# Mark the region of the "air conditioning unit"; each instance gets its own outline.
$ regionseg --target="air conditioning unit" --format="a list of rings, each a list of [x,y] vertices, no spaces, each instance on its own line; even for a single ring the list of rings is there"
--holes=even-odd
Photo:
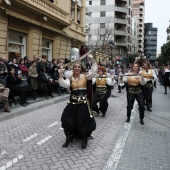
[[[85,26],[86,31],[87,30],[89,29],[89,25],[87,23]]]
[[[87,23],[84,28],[84,32],[87,33],[89,29],[89,25]]]

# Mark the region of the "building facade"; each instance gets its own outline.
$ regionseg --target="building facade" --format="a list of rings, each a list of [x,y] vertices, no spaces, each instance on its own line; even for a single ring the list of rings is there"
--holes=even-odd
[[[154,63],[157,57],[157,28],[154,28],[152,23],[145,23],[144,25],[145,29],[144,30],[145,34],[144,45],[144,54],[147,58],[148,56],[148,60],[153,63],[153,61]]]
[[[145,0],[132,0],[132,8],[133,24],[133,39],[134,37],[133,41],[134,46],[133,46],[135,50],[135,53],[139,53],[137,54],[142,55],[144,52],[144,23],[145,7]]]
[[[48,59],[50,61],[54,58],[61,58],[70,57],[70,50],[73,46],[79,48],[81,44],[85,42],[85,35],[84,31],[85,19],[85,0],[20,0],[9,0],[10,4],[7,4],[5,0],[0,0],[0,57],[5,56],[8,58],[15,57],[21,57],[28,56],[31,58],[35,55]]]
[[[128,52],[131,51],[132,47],[132,25],[131,14],[132,16],[131,9],[131,0],[97,0],[99,1],[86,0],[86,4],[87,10],[89,14],[88,18],[86,20],[86,27],[88,28],[87,35],[87,43],[89,47],[92,47],[92,50],[98,51],[100,55],[99,54],[100,58],[104,58],[107,60],[115,60],[116,56],[123,56],[121,57],[127,56]]]

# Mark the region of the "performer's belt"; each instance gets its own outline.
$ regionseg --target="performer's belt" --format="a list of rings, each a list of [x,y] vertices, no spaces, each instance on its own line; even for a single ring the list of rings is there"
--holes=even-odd
[[[108,92],[107,91],[106,87],[96,87],[96,93],[101,94]]]
[[[141,87],[142,86],[139,85],[135,86],[128,86],[128,92],[134,94],[140,94],[142,92]]]
[[[147,82],[144,86],[144,87],[149,88],[153,87],[152,80],[151,80],[147,81]]]
[[[73,94],[71,94],[70,99],[68,103],[77,104],[82,104],[85,103],[83,104],[87,103],[87,95],[83,96],[77,96]]]
[[[81,97],[87,95],[87,90],[72,90],[71,94],[76,96],[80,96]]]
[[[152,84],[152,80],[150,80],[146,82],[150,84],[151,82]]]
[[[141,85],[133,86],[128,85],[129,88],[139,88],[140,86]]]

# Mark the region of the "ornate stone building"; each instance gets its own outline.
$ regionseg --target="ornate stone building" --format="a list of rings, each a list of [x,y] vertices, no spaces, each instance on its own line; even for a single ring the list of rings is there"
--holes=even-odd
[[[11,56],[20,57],[28,56],[31,58],[35,55],[46,58],[50,61],[54,58],[61,58],[70,57],[70,50],[73,46],[79,48],[81,44],[85,42],[84,24],[85,20],[85,0],[0,0],[0,57],[5,56],[8,58],[13,57]]]

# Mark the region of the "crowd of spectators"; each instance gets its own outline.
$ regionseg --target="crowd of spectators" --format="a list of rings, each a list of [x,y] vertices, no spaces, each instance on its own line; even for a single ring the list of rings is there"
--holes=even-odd
[[[27,57],[21,58],[19,59],[15,57],[11,57],[10,61],[8,61],[6,57],[4,57],[0,58],[0,104],[4,107],[4,111],[6,112],[10,112],[9,105],[9,100],[11,96],[12,99],[18,98],[19,102],[21,106],[26,107],[28,104],[27,100],[30,94],[34,101],[35,100],[38,94],[40,97],[50,98],[48,97],[54,97],[54,94],[62,95],[62,94],[70,92],[68,90],[61,87],[58,82],[59,75],[58,70],[59,69],[64,66],[65,60],[66,59],[53,59],[52,62],[47,61],[47,59],[41,59],[41,58],[37,56],[33,56],[33,60],[26,56]]]

